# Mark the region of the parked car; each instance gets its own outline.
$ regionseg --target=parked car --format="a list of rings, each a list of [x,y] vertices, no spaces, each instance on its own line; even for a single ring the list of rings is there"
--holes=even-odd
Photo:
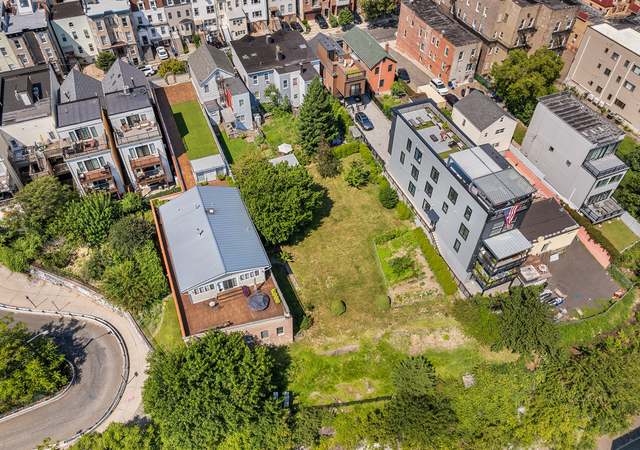
[[[148,77],[154,75],[157,71],[156,69],[149,65],[144,65],[139,68],[143,73],[146,77]]]
[[[410,76],[407,70],[403,68],[398,68],[397,71],[397,76],[398,80],[401,80],[406,82],[407,83],[411,82],[410,81]]]
[[[302,26],[299,22],[295,21],[290,23],[292,29],[301,33],[304,32],[304,28]]]
[[[169,59],[169,54],[165,48],[166,47],[160,46],[159,45],[156,49],[157,56],[158,56],[160,60],[164,60]]]
[[[355,116],[355,120],[361,125],[364,130],[369,131],[373,129],[374,127],[373,123],[371,121],[368,117],[364,112],[357,112]]]
[[[438,93],[443,95],[448,93],[450,91],[440,78],[433,78],[431,81],[432,86],[435,88]]]
[[[282,30],[285,31],[291,31],[291,27],[289,23],[285,21],[282,21],[281,24]]]
[[[319,14],[315,16],[315,20],[321,29],[327,29],[330,27],[329,26],[325,18],[320,14]]]
[[[455,94],[449,93],[447,94],[445,94],[444,97],[447,103],[452,107],[459,101],[459,99]]]
[[[356,25],[358,25],[362,23],[362,19],[358,13],[356,12],[354,12],[353,15],[353,23]]]

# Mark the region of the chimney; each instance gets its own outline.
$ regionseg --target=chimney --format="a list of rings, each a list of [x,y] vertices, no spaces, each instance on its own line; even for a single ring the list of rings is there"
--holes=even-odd
[[[131,81],[131,86],[134,87],[135,87],[135,83],[134,78],[132,75],[130,79]]]
[[[275,58],[277,62],[280,58],[280,46],[278,45],[276,45],[275,50]]]
[[[125,84],[123,90],[123,92],[125,95],[129,95],[131,92],[131,87]]]

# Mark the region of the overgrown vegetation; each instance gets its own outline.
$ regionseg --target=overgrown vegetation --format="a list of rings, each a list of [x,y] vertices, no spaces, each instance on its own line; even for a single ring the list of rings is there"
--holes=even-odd
[[[640,144],[631,137],[626,136],[617,150],[617,155],[631,168],[627,172],[614,193],[614,197],[627,212],[637,219],[640,219]]]
[[[420,228],[416,228],[413,232],[424,256],[434,276],[446,295],[452,295],[456,293],[458,289],[455,281],[446,263],[429,241],[423,230]]]
[[[96,62],[95,60],[96,67],[105,72],[107,72],[112,65],[116,61],[116,57],[114,53],[110,51],[100,51],[96,57]]]

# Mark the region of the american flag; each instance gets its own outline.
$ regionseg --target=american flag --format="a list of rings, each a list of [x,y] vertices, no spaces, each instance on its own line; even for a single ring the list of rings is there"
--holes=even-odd
[[[511,207],[505,210],[505,222],[507,226],[510,226],[515,218],[516,215],[519,209],[519,204],[516,204]]]

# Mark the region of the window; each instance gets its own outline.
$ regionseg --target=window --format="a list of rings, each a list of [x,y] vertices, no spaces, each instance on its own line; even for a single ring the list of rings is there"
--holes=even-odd
[[[467,227],[463,224],[460,224],[459,230],[458,232],[461,237],[466,241],[468,237],[469,233],[469,231]]]
[[[571,166],[571,162],[570,160],[566,160],[566,161],[565,163],[567,167],[570,167]]]
[[[38,34],[39,38],[41,43],[47,43],[47,41],[46,34],[41,32],[41,33]]]
[[[407,139],[406,148],[407,152],[411,152],[412,147],[412,143],[411,139]]]
[[[419,170],[413,165],[411,165],[411,175],[413,179],[417,181],[419,176]]]
[[[254,86],[255,85],[259,84],[258,83],[258,77],[257,75],[253,75],[252,78]]]
[[[620,108],[621,109],[625,109],[623,108],[627,105],[626,104],[618,99],[617,98],[614,102],[614,105]]]
[[[71,28],[73,28],[74,25],[73,22],[68,22],[68,26]]]
[[[456,191],[452,188],[450,187],[448,194],[448,198],[451,202],[451,203],[455,205],[457,201],[458,195]]]
[[[420,165],[422,158],[422,153],[417,147],[414,153],[414,158]]]
[[[443,202],[442,207],[442,211],[446,214],[448,211],[448,204],[445,202]]]
[[[86,29],[83,30],[83,31],[85,38],[88,38],[86,39],[90,38],[90,35],[88,30]]]
[[[76,31],[72,31],[72,33],[71,33],[74,40],[77,40],[78,39],[78,35],[77,35]]]
[[[374,72],[377,76],[379,74],[380,70],[379,66],[375,68]]]
[[[213,14],[214,12],[214,6],[210,5],[209,4],[206,8],[207,15],[208,14]]]
[[[393,70],[393,64],[389,64],[388,67],[388,72],[392,72]]]
[[[239,102],[238,103],[241,108],[244,104],[244,99],[239,99]]]
[[[456,239],[453,246],[455,252],[458,253],[461,246],[461,242],[457,239]]]
[[[209,92],[209,85],[207,84],[205,84],[203,88],[204,88],[204,92],[207,93]]]
[[[595,186],[596,188],[601,187],[609,183],[609,179],[604,179],[599,181],[598,181]]]
[[[430,175],[431,179],[436,183],[437,183],[439,178],[439,174],[438,170],[434,167],[432,167]]]
[[[384,87],[384,81],[386,80],[382,79],[379,81],[379,87]]]
[[[471,208],[467,206],[465,210],[464,216],[466,220],[470,220],[472,213],[472,212]]]
[[[102,21],[98,20],[95,21],[98,32],[99,31],[103,30],[103,26]]]
[[[89,43],[88,46],[90,51],[92,52],[94,51],[94,47],[93,44]]]
[[[427,181],[425,184],[424,190],[427,195],[427,196],[431,197],[433,192],[433,188],[431,184]]]
[[[620,55],[618,53],[614,52],[611,54],[611,58],[613,61],[617,61],[618,60]]]
[[[636,75],[640,75],[640,66],[634,64],[634,65],[632,69],[632,70]]]
[[[265,339],[269,337],[269,333],[268,330],[264,330],[260,332],[260,335],[261,339]]]
[[[127,23],[127,18],[123,16],[121,19],[122,24],[125,28],[128,24]]]
[[[608,76],[611,74],[611,70],[609,68],[605,68],[604,73],[607,77]]]
[[[424,212],[428,212],[430,209],[430,204],[425,200],[427,199],[423,199],[422,206],[422,208]]]
[[[626,89],[632,92],[635,90],[635,85],[628,81],[625,81],[625,83],[623,85]]]
[[[506,130],[504,128],[496,130],[495,134],[498,135],[496,134],[500,134],[504,132]]]
[[[279,337],[280,336],[284,335],[284,327],[277,327],[276,329],[276,333]]]
[[[404,164],[405,158],[405,154],[406,153],[402,152],[400,154],[399,160],[400,158],[400,163],[403,164]]]
[[[601,93],[603,89],[602,87],[598,85],[596,88],[596,92],[599,93]]]
[[[282,85],[283,89],[287,89],[288,87],[288,81],[289,80],[285,79],[282,81]]]
[[[181,18],[182,14],[181,16],[181,12],[179,9],[177,12],[176,10],[176,14],[178,18]]]
[[[623,176],[622,173],[611,178],[609,181],[610,185],[612,183],[614,183],[622,179]]]
[[[266,73],[264,75],[264,82],[268,84],[269,84],[269,75],[270,74]]]
[[[0,47],[0,54],[3,56],[7,56],[7,53],[6,48],[2,47]]]
[[[198,8],[194,8],[194,16],[199,16],[199,12]]]
[[[413,196],[415,195],[415,189],[416,191],[415,185],[411,182],[409,182],[408,189],[409,193]]]
[[[13,41],[16,48],[17,49],[21,49],[22,47],[22,46],[19,40],[15,40]]]

